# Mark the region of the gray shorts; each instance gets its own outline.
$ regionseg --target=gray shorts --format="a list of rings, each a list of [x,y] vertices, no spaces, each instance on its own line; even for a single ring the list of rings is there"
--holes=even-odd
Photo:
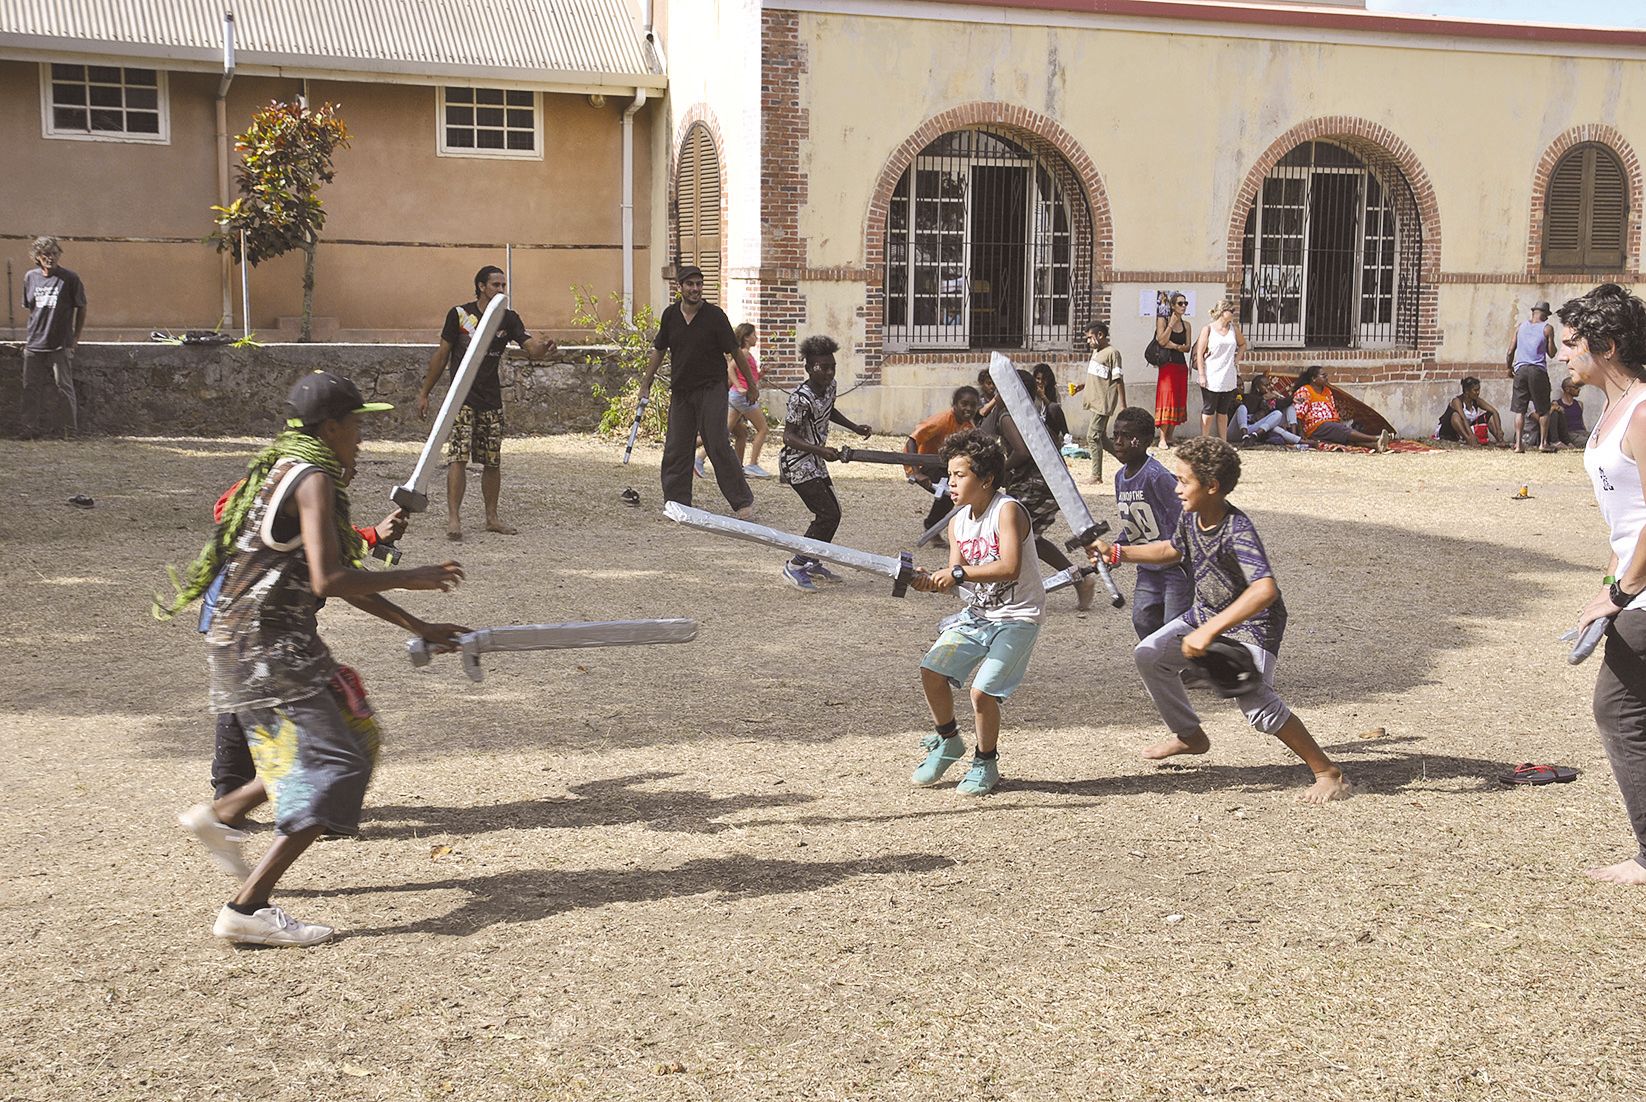
[[[1339,444],[1346,445],[1352,442],[1352,429],[1350,425],[1341,421],[1331,421],[1319,424],[1308,436],[1309,442]]]
[[[746,392],[732,388],[728,388],[728,404],[731,409],[743,414],[749,413],[760,407],[758,401],[752,401],[748,399]]]
[[[1535,410],[1538,416],[1547,416],[1551,407],[1551,385],[1547,369],[1541,365],[1531,364],[1520,364],[1514,368],[1511,411],[1518,414],[1526,412],[1529,406]]]

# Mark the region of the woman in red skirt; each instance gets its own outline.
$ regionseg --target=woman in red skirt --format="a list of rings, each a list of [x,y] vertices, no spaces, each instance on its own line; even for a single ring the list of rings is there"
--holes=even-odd
[[[1192,343],[1192,328],[1184,317],[1188,304],[1187,298],[1180,292],[1173,292],[1169,299],[1169,314],[1157,317],[1155,339],[1168,353],[1167,361],[1159,366],[1155,403],[1155,419],[1159,432],[1159,447],[1171,448],[1170,429],[1186,421],[1188,367],[1187,356]]]

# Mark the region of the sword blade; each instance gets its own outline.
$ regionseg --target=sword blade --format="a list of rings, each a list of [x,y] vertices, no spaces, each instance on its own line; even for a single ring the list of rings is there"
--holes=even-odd
[[[910,453],[863,449],[842,445],[838,450],[841,462],[861,462],[879,464],[909,466],[939,472],[947,472],[947,462],[940,455],[932,453]]]
[[[925,531],[916,543],[916,547],[924,547],[936,537],[944,532],[954,516],[960,512],[963,507],[957,505],[939,522]]]
[[[712,533],[785,550],[838,565],[888,577],[894,581],[894,595],[900,596],[912,573],[912,558],[907,554],[897,557],[885,556],[785,532],[755,523],[711,513],[675,502],[668,502],[664,509],[665,516],[678,523]]]
[[[623,455],[622,462],[625,466],[629,463],[635,446],[644,413],[649,404],[650,397],[648,393],[639,399],[636,412],[627,439]]]
[[[457,415],[463,404],[501,326],[508,303],[508,296],[500,293],[489,302],[442,403],[434,424],[407,482],[394,488],[390,496],[396,505],[410,512],[420,512],[426,510],[428,479],[449,437]]]
[[[475,681],[484,679],[479,664],[479,655],[492,652],[515,652],[623,646],[686,643],[696,639],[698,623],[691,619],[676,619],[551,623],[479,629],[458,637],[466,673]],[[413,665],[419,667],[429,665],[432,652],[427,642],[420,638],[407,640],[407,651]]]

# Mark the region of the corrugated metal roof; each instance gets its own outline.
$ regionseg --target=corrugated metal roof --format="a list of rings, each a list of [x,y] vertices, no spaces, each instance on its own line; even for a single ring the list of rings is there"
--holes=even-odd
[[[237,64],[243,68],[276,67],[290,73],[352,71],[445,77],[461,74],[551,80],[560,77],[624,77],[638,84],[661,84],[641,31],[624,0],[227,0],[0,0],[0,44],[34,50],[71,49],[124,55],[206,60],[221,58],[225,7],[235,15]]]

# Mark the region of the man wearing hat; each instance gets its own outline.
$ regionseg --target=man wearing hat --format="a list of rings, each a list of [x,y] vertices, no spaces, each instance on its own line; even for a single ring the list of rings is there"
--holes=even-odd
[[[734,357],[745,378],[754,378],[754,371],[737,340],[726,312],[703,298],[703,271],[694,265],[684,265],[676,272],[681,298],[664,310],[639,392],[647,395],[666,351],[671,363],[669,420],[661,468],[663,499],[691,505],[696,438],[701,437],[721,492],[738,517],[748,519],[753,517],[753,493],[732,449],[727,426],[728,412],[726,355]]]
[[[168,620],[201,596],[221,572],[223,581],[207,636],[211,711],[234,714],[247,736],[259,779],[179,817],[219,868],[233,876],[239,888],[218,913],[213,933],[234,943],[307,947],[331,937],[331,927],[297,921],[269,900],[275,885],[294,861],[324,833],[355,835],[381,735],[358,673],[337,663],[318,634],[316,612],[323,601],[336,596],[432,643],[451,646],[466,627],[424,622],[380,595],[394,589],[449,591],[464,577],[458,562],[381,572],[361,569],[365,543],[350,525],[346,486],[357,462],[362,414],[393,408],[384,403],[366,402],[353,382],[323,370],[302,376],[288,394],[286,429],[249,465],[247,477],[226,501],[215,533],[180,582],[173,602],[155,601],[154,615]],[[250,809],[273,799],[276,837],[255,868],[248,867],[239,850],[245,836],[225,825],[241,821]]]
[[[1506,365],[1513,382],[1511,409],[1514,413],[1514,451],[1523,453],[1526,412],[1529,406],[1533,409],[1539,428],[1539,448],[1545,452],[1554,450],[1547,441],[1548,417],[1551,407],[1551,387],[1546,362],[1555,348],[1553,326],[1548,322],[1551,312],[1548,301],[1541,301],[1531,308],[1531,320],[1519,324],[1513,333],[1506,357]]]

